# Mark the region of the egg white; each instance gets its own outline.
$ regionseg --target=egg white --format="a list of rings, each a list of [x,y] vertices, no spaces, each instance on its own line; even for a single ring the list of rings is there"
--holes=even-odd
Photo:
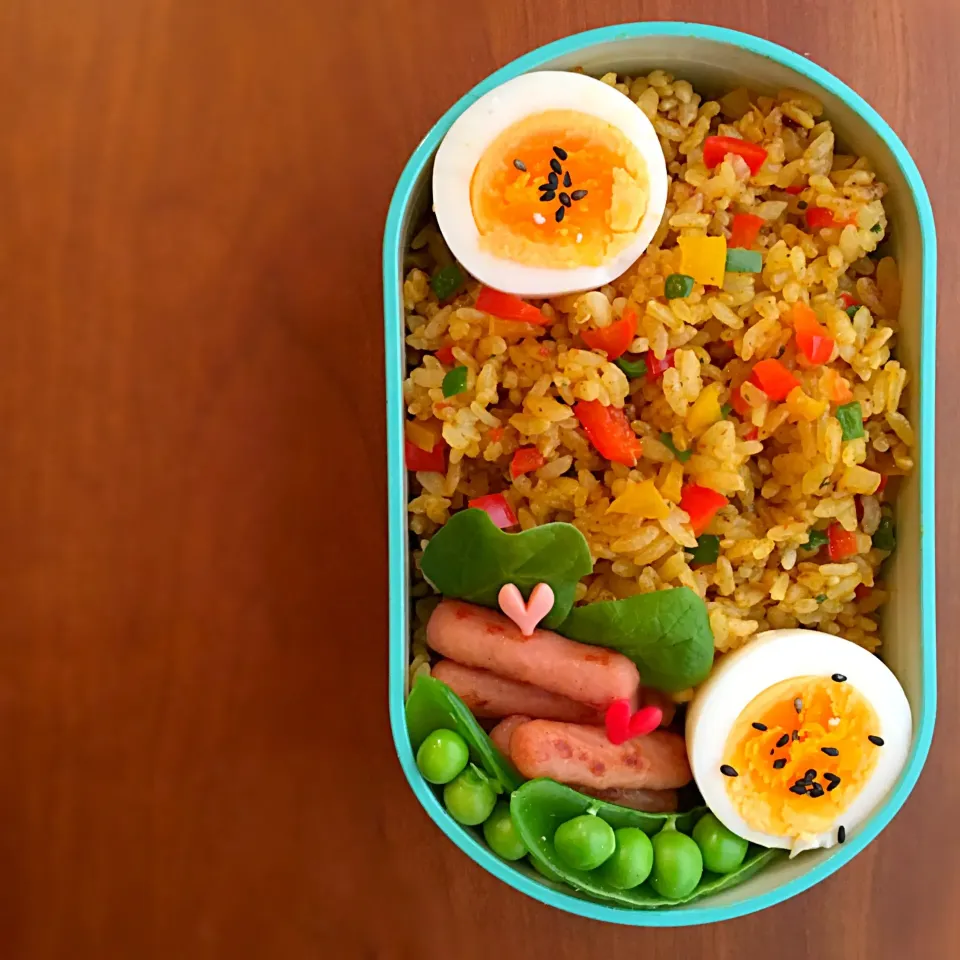
[[[710,809],[734,833],[764,847],[789,848],[793,856],[805,849],[828,848],[836,844],[838,826],[843,825],[848,835],[873,812],[894,785],[908,758],[912,732],[911,708],[897,678],[879,658],[855,644],[830,634],[804,629],[783,629],[764,632],[739,650],[725,656],[698,691],[688,711],[686,726],[687,749],[696,783]],[[872,732],[884,739],[871,775],[855,798],[827,832],[797,839],[767,834],[753,829],[743,820],[729,797],[725,775],[720,773],[727,738],[740,713],[758,695],[775,684],[794,677],[818,676],[829,677],[838,672],[870,702],[878,717],[880,729]]]
[[[603,82],[579,73],[544,71],[519,76],[487,93],[465,110],[448,131],[437,152],[433,173],[433,202],[438,225],[453,254],[468,271],[489,287],[522,296],[548,297],[600,287],[621,275],[637,260],[649,244],[659,226],[667,199],[667,174],[664,156],[655,129],[642,111],[629,98]],[[647,208],[633,242],[601,266],[558,268],[525,265],[496,256],[481,247],[481,237],[474,218],[470,198],[471,181],[477,165],[488,146],[505,129],[524,118],[549,110],[574,110],[594,116],[615,126],[640,151],[647,169],[649,191]]]

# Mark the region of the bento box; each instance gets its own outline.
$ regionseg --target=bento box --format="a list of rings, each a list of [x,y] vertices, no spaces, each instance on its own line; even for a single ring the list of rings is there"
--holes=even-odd
[[[613,26],[572,36],[535,50],[497,71],[464,96],[436,123],[412,155],[396,187],[386,225],[383,252],[389,496],[390,594],[389,704],[392,730],[399,761],[417,798],[440,829],[477,864],[524,894],[578,916],[634,926],[687,926],[730,919],[770,907],[804,891],[835,872],[873,840],[902,807],[919,775],[931,743],[936,709],[934,491],[936,240],[931,206],[917,167],[895,133],[861,97],[830,73],[796,53],[757,37],[716,27],[685,23],[640,23]],[[744,84],[763,93],[789,86],[812,94],[823,103],[841,141],[870,158],[889,189],[885,202],[894,229],[890,241],[900,268],[902,287],[899,359],[912,374],[908,416],[917,427],[916,468],[903,484],[897,504],[898,546],[886,577],[892,595],[883,619],[883,658],[906,692],[914,719],[909,757],[898,781],[872,816],[844,845],[780,861],[738,886],[669,910],[634,910],[600,902],[548,882],[528,866],[508,863],[494,855],[472,832],[456,823],[419,774],[403,713],[408,687],[410,603],[407,516],[407,476],[404,463],[404,370],[403,254],[428,203],[433,159],[441,140],[461,113],[487,91],[522,74],[546,69],[566,70],[578,67],[595,77],[607,72],[634,73],[660,68],[685,77],[707,93]]]

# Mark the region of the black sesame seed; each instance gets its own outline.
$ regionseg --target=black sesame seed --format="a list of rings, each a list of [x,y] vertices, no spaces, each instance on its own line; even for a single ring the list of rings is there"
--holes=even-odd
[[[569,172],[565,172],[563,179],[563,185],[568,188],[572,185],[572,180]]]
[[[737,777],[738,773],[733,767],[728,764],[723,764],[720,768],[720,772],[724,775],[728,777]]]
[[[579,189],[572,192],[571,196],[573,200],[577,201],[582,199],[586,197],[589,192],[585,189]]]
[[[788,743],[790,738],[787,734],[783,734],[776,743],[776,747],[781,748]]]
[[[839,750],[835,747],[831,747],[821,747],[821,752],[830,757],[835,757],[839,755]]]
[[[815,780],[817,776],[817,771],[814,769],[808,769],[805,774],[803,779],[809,783]]]
[[[829,772],[824,774],[824,778],[828,783],[827,792],[829,792],[836,788],[841,783],[841,778],[835,774]]]
[[[784,768],[787,762],[785,758],[780,758],[775,760],[773,764],[773,768],[779,770]]]
[[[844,682],[848,679],[844,674],[836,673],[832,675],[831,679],[836,682]]]
[[[797,202],[798,209],[803,210],[807,209],[808,205],[806,201],[801,200]]]
[[[556,193],[551,190],[542,194],[540,198],[540,202],[549,202],[553,201],[556,197]]]
[[[837,837],[838,843],[843,844],[846,838],[846,832],[845,827],[841,825],[838,829]]]
[[[557,189],[549,183],[543,183],[537,188],[542,192]]]
[[[551,189],[556,190],[559,186],[559,182],[557,174],[554,172],[550,172],[548,179],[548,183]]]
[[[802,698],[798,697],[794,699],[793,703],[795,711],[799,714],[803,708]]]
[[[515,168],[523,172],[528,171],[523,161],[519,159],[514,159],[513,164]]]
[[[557,146],[553,146],[553,151],[559,159],[559,160],[564,161],[567,159],[568,155],[566,151],[562,148]]]
[[[558,223],[562,221],[564,217],[565,211],[565,207],[561,206],[556,209],[555,215],[555,219]]]
[[[752,727],[757,730],[762,732],[767,731],[768,727],[764,724],[759,722],[752,723]]]
[[[812,798],[818,798],[823,796],[825,792],[821,784],[814,782],[809,792],[809,796]]]
[[[840,780],[838,780],[830,782],[827,788],[827,792],[830,792],[839,786]]]
[[[560,163],[557,159],[551,159],[550,164],[551,169],[558,175],[562,172],[562,167]]]
[[[789,790],[791,792],[798,795],[805,795],[807,791],[807,785],[801,782],[797,782],[790,787]]]
[[[562,205],[566,207],[571,207],[571,200],[569,195],[564,192],[559,192],[559,199]]]
[[[869,735],[868,740],[873,744],[877,746],[884,746],[884,741],[881,737],[874,735]]]
[[[799,734],[798,730],[794,730],[792,733],[792,740],[795,741],[799,741]]]
[[[769,752],[770,756],[773,756],[775,751],[772,749],[771,748]]]

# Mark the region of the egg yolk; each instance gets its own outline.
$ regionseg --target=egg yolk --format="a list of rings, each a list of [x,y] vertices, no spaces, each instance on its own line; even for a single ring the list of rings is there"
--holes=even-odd
[[[638,229],[648,204],[649,184],[645,163],[639,150],[613,125],[590,115],[571,110],[552,110],[529,116],[505,129],[484,152],[471,179],[471,206],[483,248],[497,256],[531,266],[560,267],[599,266],[629,244]]]
[[[877,762],[877,746],[868,738],[879,733],[878,717],[867,699],[848,682],[827,677],[808,676],[782,681],[759,694],[741,713],[727,738],[721,772],[727,774],[727,791],[741,818],[754,829],[772,835],[799,840],[834,829],[841,815],[868,781]]]

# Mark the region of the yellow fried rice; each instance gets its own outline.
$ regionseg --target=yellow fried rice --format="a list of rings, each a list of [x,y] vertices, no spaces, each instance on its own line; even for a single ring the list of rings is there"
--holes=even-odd
[[[607,75],[601,79],[632,99],[654,124],[667,160],[670,192],[660,229],[639,262],[610,286],[542,302],[543,328],[499,319],[474,309],[479,284],[471,279],[453,302],[439,303],[429,284],[430,272],[451,258],[432,221],[413,240],[404,287],[408,376],[403,387],[409,425],[439,420],[449,452],[447,472],[411,474],[410,528],[421,548],[450,515],[476,496],[502,491],[524,530],[549,521],[572,522],[584,535],[596,560],[594,574],[579,585],[578,601],[597,601],[685,584],[705,598],[718,652],[736,649],[764,629],[803,626],[838,634],[873,651],[880,643],[878,613],[887,596],[877,577],[886,554],[871,545],[881,518],[881,481],[912,470],[914,431],[901,410],[908,373],[895,358],[900,289],[896,262],[873,254],[888,230],[879,183],[867,158],[836,153],[834,133],[819,101],[797,90],[783,90],[774,98],[737,90],[717,101],[702,101],[691,85],[658,69],[644,78]],[[665,277],[680,270],[679,236],[727,235],[734,213],[755,213],[767,223],[757,242],[764,256],[761,274],[727,273],[721,290],[697,285],[686,299],[664,299]],[[728,416],[696,435],[696,403],[706,385],[717,384],[724,403],[758,360],[777,357],[795,370],[804,391],[777,404],[748,382],[741,387],[749,414]],[[630,353],[674,354],[674,365],[657,380],[629,379],[619,367],[585,345],[581,330],[609,326],[630,306],[640,319]],[[580,399],[623,408],[644,448],[635,468],[607,461],[591,446],[570,407]],[[717,562],[692,567],[689,554],[697,542],[679,502],[686,483],[710,487],[730,500],[707,529],[721,538]],[[812,305],[838,346],[826,367],[798,365],[789,311],[797,301]],[[734,154],[711,171],[703,164],[703,140],[713,134],[760,142],[769,156],[757,176]],[[671,510],[659,521],[607,510],[629,481],[653,480]],[[858,553],[840,563],[803,548],[813,526],[835,521],[856,536]],[[844,441],[830,390],[837,373],[846,379],[862,411],[866,437]],[[437,599],[416,571],[413,672],[429,670],[423,626]],[[432,354],[445,345],[468,371],[467,391],[446,399],[440,386],[448,369]],[[540,470],[512,479],[509,466],[514,451],[535,445],[546,459]],[[828,209],[842,226],[808,231],[802,212],[814,205]],[[683,463],[660,438],[667,432],[676,451],[694,451]],[[863,305],[848,316],[841,293]]]

